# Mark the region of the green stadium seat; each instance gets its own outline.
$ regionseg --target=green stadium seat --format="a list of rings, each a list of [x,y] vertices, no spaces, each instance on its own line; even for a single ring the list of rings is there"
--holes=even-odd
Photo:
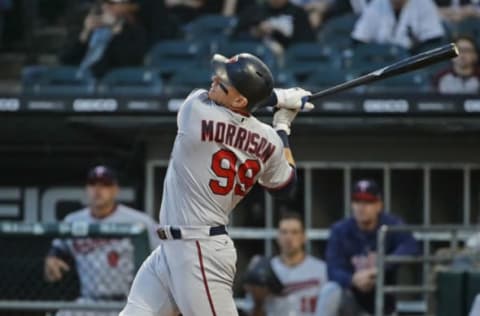
[[[317,35],[318,41],[323,44],[340,49],[344,49],[350,47],[352,43],[351,38],[351,33],[358,18],[358,16],[351,14],[346,14],[341,16],[330,19],[325,24],[320,30]]]
[[[296,80],[294,75],[286,69],[283,69],[279,71],[274,73],[275,87],[282,88],[288,88],[298,86],[298,84]]]
[[[260,42],[252,41],[235,41],[231,40],[231,41],[221,43],[216,52],[225,56],[230,57],[235,55],[241,52],[250,53],[258,57],[269,66],[272,71],[276,70],[277,65],[277,61],[275,56],[273,52],[267,47]]]
[[[211,84],[212,70],[210,67],[198,67],[190,69],[184,69],[177,72],[173,75],[171,79],[165,87],[165,91],[167,95],[174,96],[185,96],[194,89],[199,88],[209,89]]]
[[[342,70],[336,69],[338,68],[325,66],[323,67],[319,67],[309,76],[307,78],[301,85],[312,91],[316,91],[324,89],[343,82],[346,80],[346,73]]]
[[[329,66],[337,67],[339,70],[341,67],[341,59],[337,58],[340,54],[336,54],[330,47],[326,47],[319,43],[301,43],[289,47],[285,54],[285,63],[284,67],[298,79],[303,80],[315,71],[318,67]]]
[[[98,89],[99,94],[100,93],[122,95],[160,95],[163,90],[162,80],[158,71],[150,69],[140,68],[132,68],[121,68],[113,70],[104,76],[99,84]]]
[[[397,92],[425,92],[429,90],[430,86],[430,82],[427,75],[421,71],[416,71],[414,72],[408,73],[375,82],[366,86],[366,91],[370,93]]]
[[[228,17],[221,15],[208,14],[198,18],[186,25],[184,30],[186,35],[187,39],[192,41],[203,40],[211,41],[215,42],[222,41],[228,37],[231,33],[237,22],[236,18],[232,17]]]
[[[24,85],[23,88],[24,93],[29,94],[60,95],[86,95],[94,93],[96,81],[92,74],[87,70],[80,70],[78,67],[62,66],[50,68],[39,68],[37,72],[33,75],[32,74],[26,75],[26,72],[23,74],[30,77],[22,80]]]
[[[480,19],[476,18],[469,18],[454,24],[451,24],[452,34],[454,37],[460,35],[469,35],[475,38],[479,38],[480,36]]]
[[[384,66],[400,60],[409,56],[407,49],[398,46],[386,44],[362,44],[357,46],[353,49],[345,53],[344,58],[345,58],[344,63],[345,68],[350,69],[356,69],[354,68],[373,66],[371,70],[374,70],[380,66]]]
[[[207,48],[203,47],[197,43],[180,40],[169,40],[160,42],[154,45],[148,54],[145,60],[145,65],[154,68],[159,71],[164,79],[170,77],[175,72],[182,68],[187,67],[195,68],[200,62],[205,55],[207,55]]]

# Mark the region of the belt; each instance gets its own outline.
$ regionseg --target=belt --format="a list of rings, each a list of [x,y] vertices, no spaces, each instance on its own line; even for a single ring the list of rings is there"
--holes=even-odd
[[[157,229],[157,234],[159,238],[163,240],[170,239],[192,239],[210,236],[214,236],[226,234],[228,235],[225,225],[210,227],[197,227],[193,228],[187,227],[161,227]]]

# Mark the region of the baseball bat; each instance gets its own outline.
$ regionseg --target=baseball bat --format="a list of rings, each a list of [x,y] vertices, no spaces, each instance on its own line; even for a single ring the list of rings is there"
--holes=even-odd
[[[326,89],[313,94],[304,98],[304,100],[309,101],[337,93],[357,86],[371,83],[380,80],[412,71],[458,56],[458,49],[454,43],[451,43],[404,59],[392,64],[359,77]]]

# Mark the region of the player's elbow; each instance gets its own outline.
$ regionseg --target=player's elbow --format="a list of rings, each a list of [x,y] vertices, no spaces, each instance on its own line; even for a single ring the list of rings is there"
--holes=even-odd
[[[293,170],[293,174],[292,176],[287,183],[280,188],[274,189],[269,190],[269,192],[274,198],[282,200],[293,200],[296,194],[297,186],[297,179],[296,170]]]

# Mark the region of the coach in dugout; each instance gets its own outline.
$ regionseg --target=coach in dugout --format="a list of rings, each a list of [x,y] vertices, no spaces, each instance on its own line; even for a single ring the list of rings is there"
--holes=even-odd
[[[134,251],[133,246],[128,238],[113,239],[89,238],[79,239],[55,239],[45,260],[44,271],[45,279],[49,282],[56,282],[62,280],[67,272],[75,267],[79,278],[81,296],[76,302],[120,301],[126,299],[134,274]],[[157,224],[153,219],[142,212],[135,210],[117,202],[119,187],[117,177],[113,170],[105,166],[96,166],[88,172],[87,178],[86,191],[89,206],[65,216],[64,222],[71,223],[79,222],[92,223],[143,223],[147,229],[151,249],[156,247],[160,241],[156,233]],[[112,315],[117,315],[118,312],[68,311],[63,310],[56,313],[61,316]]]
[[[336,283],[330,283],[326,286],[335,288],[342,293],[338,306],[334,308],[338,312],[333,315],[352,316],[374,314],[375,285],[377,273],[376,263],[377,251],[377,232],[382,225],[394,226],[403,225],[403,221],[397,217],[383,211],[383,204],[381,192],[377,184],[372,180],[361,180],[355,183],[352,193],[352,203],[353,217],[336,222],[331,229],[326,251],[326,257],[329,280]],[[404,232],[388,233],[386,240],[386,251],[388,255],[413,255],[418,253],[418,245],[411,233]],[[385,284],[394,284],[396,280],[396,265],[386,265],[385,270]],[[385,298],[385,309],[383,315],[390,315],[395,312],[395,298],[387,294]],[[316,316],[327,316],[319,311]]]

